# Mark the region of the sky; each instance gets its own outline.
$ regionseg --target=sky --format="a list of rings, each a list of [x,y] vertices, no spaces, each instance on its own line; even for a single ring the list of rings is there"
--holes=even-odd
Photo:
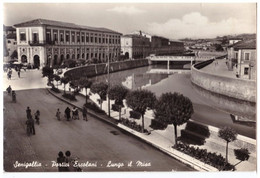
[[[163,36],[171,39],[192,38],[213,38],[217,36],[234,35],[244,33],[256,33],[256,3],[3,3],[3,23],[6,25],[11,25],[39,18],[75,23],[76,24],[97,27],[104,27],[114,30],[123,34],[127,34],[139,30],[146,32],[153,35]]]

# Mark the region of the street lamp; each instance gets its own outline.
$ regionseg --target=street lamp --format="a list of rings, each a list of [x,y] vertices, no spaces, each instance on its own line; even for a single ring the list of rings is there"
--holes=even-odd
[[[109,93],[110,89],[110,55],[108,55],[108,59],[107,64],[108,68],[107,72],[108,82],[108,89],[107,93]],[[110,118],[110,100],[108,96],[108,115]],[[109,52],[109,47],[108,50]]]

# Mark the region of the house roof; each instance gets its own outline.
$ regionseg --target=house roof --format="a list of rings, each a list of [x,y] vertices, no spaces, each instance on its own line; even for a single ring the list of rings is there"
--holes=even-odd
[[[126,34],[122,36],[124,37],[137,38],[145,38],[149,39],[147,37],[137,34]]]
[[[11,26],[7,26],[3,25],[3,30],[6,31],[16,31],[16,29],[15,28]]]
[[[238,42],[233,45],[234,49],[256,49],[256,40],[254,39],[252,40],[247,40]]]
[[[40,26],[54,26],[58,27],[71,28],[85,30],[97,31],[104,32],[113,33],[122,34],[120,33],[106,28],[98,27],[91,27],[87,26],[79,25],[72,23],[58,21],[43,19],[35,19],[33,20],[17,24],[13,25],[16,27],[23,27]]]

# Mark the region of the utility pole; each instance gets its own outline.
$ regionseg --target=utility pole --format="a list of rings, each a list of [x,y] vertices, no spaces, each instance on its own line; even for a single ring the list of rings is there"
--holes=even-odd
[[[110,89],[110,55],[108,55],[108,68],[107,72],[108,70],[107,74],[108,76],[107,75],[108,79],[108,89],[107,93],[109,93]],[[110,100],[108,96],[108,115],[110,118]]]

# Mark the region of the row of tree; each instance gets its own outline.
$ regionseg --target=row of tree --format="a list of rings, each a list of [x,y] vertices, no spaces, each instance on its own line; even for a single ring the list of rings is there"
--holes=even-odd
[[[112,100],[115,100],[115,105],[117,105],[119,109],[119,120],[121,117],[121,108],[124,107],[123,102],[124,98],[126,100],[126,104],[134,111],[140,114],[142,118],[142,132],[144,132],[144,115],[148,108],[154,111],[155,119],[156,121],[165,125],[170,125],[171,123],[174,127],[175,144],[177,144],[177,127],[187,122],[191,117],[194,112],[192,103],[190,99],[186,97],[179,93],[174,92],[174,93],[169,92],[163,94],[157,99],[154,93],[150,91],[143,89],[135,90],[131,91],[121,85],[115,85],[109,88],[107,83],[101,82],[97,82],[93,83],[89,78],[83,77],[77,80],[72,80],[66,77],[59,77],[58,75],[54,74],[52,68],[46,67],[48,68],[43,68],[43,76],[48,76],[48,83],[51,83],[54,78],[57,82],[60,81],[64,86],[64,93],[66,92],[65,90],[66,84],[70,83],[70,87],[77,91],[84,88],[86,91],[86,104],[89,97],[87,93],[87,89],[90,89],[91,92],[99,95],[100,99],[100,106],[102,110],[102,103],[107,97]],[[237,134],[231,127],[225,127],[220,129],[218,135],[221,138],[226,141],[226,161],[228,161],[228,144],[233,141],[236,140]],[[249,157],[249,153],[247,149],[240,149],[235,151],[236,156],[242,160],[247,160]]]
[[[87,93],[87,89],[90,88],[90,91],[95,94],[98,94],[100,98],[100,103],[101,109],[103,101],[107,98],[107,95],[110,100],[115,100],[115,105],[119,106],[119,114],[121,117],[121,109],[123,106],[123,100],[126,99],[126,105],[134,111],[138,113],[142,116],[142,132],[144,132],[144,115],[147,109],[152,109],[155,115],[155,119],[162,123],[167,125],[172,124],[175,130],[175,141],[177,144],[177,126],[181,125],[187,122],[191,117],[194,111],[192,103],[190,99],[178,93],[164,93],[157,99],[154,93],[150,91],[146,90],[138,90],[130,91],[126,88],[120,85],[113,85],[108,91],[108,85],[103,82],[99,82],[93,83],[85,77],[81,78],[77,80],[72,80],[68,78],[64,77],[60,78],[55,74],[53,74],[53,69],[49,67],[44,67],[42,72],[43,76],[48,76],[48,84],[54,86],[51,82],[55,79],[56,81],[60,80],[60,82],[64,84],[64,93],[66,84],[70,83],[70,87],[77,91],[82,88],[85,88]],[[87,103],[89,96],[86,93],[86,103]]]

